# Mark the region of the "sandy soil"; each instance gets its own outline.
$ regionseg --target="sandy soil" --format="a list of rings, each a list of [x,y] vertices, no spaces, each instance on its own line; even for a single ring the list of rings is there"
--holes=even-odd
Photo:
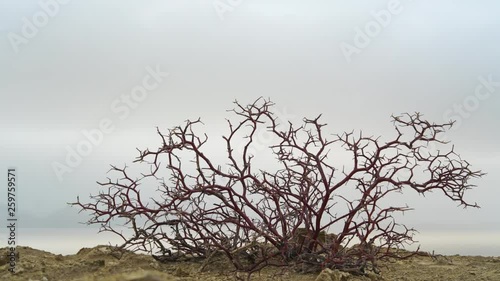
[[[235,280],[235,273],[231,272],[231,266],[215,262],[206,268],[204,272],[198,272],[201,264],[196,262],[168,263],[159,263],[151,257],[132,253],[125,253],[120,260],[116,258],[108,246],[98,246],[93,248],[83,248],[77,254],[64,256],[26,247],[18,247],[19,257],[15,274],[11,274],[8,270],[7,248],[0,249],[0,280],[65,281],[113,280],[146,281],[173,280]],[[416,257],[409,260],[384,263],[381,275],[357,276],[342,274],[328,276],[324,274],[322,278],[318,278],[318,274],[301,274],[288,270],[281,270],[270,268],[262,270],[262,272],[253,274],[251,280],[312,280],[346,280],[351,281],[360,280],[383,280],[406,281],[429,280],[483,280],[500,281],[500,257],[461,256],[457,255],[432,259],[428,257]]]

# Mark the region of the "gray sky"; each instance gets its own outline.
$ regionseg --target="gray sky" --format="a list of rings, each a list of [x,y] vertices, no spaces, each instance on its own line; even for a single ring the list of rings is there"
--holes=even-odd
[[[169,1],[30,1],[0,0],[0,169],[15,165],[19,170],[18,201],[23,212],[44,216],[65,208],[65,203],[98,191],[95,181],[105,179],[109,164],[130,163],[136,155],[136,147],[156,148],[159,143],[154,127],[169,128],[189,119],[201,117],[206,125],[205,129],[216,141],[226,129],[224,121],[234,99],[247,103],[260,96],[269,97],[276,103],[276,110],[293,116],[292,121],[322,113],[331,133],[362,129],[366,134],[386,135],[391,133],[390,114],[420,111],[431,121],[442,122],[450,118],[459,119],[457,128],[448,134],[458,152],[474,166],[489,173],[469,195],[470,201],[477,201],[483,209],[465,211],[435,192],[424,199],[410,193],[406,200],[417,210],[405,215],[404,223],[435,231],[494,231],[500,234],[498,173],[500,168],[500,152],[498,148],[500,113],[500,34],[499,1],[372,1],[363,5],[345,1],[265,1],[261,0]],[[54,173],[53,162],[66,163],[67,147],[74,149],[85,139],[82,130],[93,131],[102,121],[113,127],[81,162],[60,178]],[[143,100],[127,102],[123,99],[146,88]],[[5,183],[5,172],[0,178]]]

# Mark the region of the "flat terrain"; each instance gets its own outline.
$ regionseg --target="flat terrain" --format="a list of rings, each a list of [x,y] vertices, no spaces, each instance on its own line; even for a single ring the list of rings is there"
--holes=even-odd
[[[16,266],[17,274],[11,274],[8,270],[9,266],[5,256],[8,252],[6,248],[0,249],[0,280],[24,280],[62,281],[117,280],[154,281],[165,280],[201,280],[205,281],[218,280],[237,280],[229,264],[214,263],[207,266],[204,272],[199,272],[202,263],[191,262],[173,263],[159,263],[151,257],[132,253],[126,253],[118,260],[108,246],[98,246],[93,248],[83,248],[77,254],[64,256],[26,247],[18,247],[19,260]],[[359,276],[348,276],[341,280],[388,280],[401,281],[434,280],[483,280],[500,281],[500,257],[462,256],[456,256],[433,258],[420,256],[407,260],[383,264],[381,275]],[[286,270],[271,268],[253,274],[251,280],[297,280],[311,281],[316,280],[318,274],[301,274]],[[336,280],[330,278],[322,280]]]

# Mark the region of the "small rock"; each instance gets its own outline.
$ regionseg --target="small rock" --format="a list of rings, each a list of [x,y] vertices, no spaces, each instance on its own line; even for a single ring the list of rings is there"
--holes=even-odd
[[[155,269],[159,269],[159,264],[156,262],[152,262],[148,264],[150,265],[150,266]]]
[[[374,272],[368,272],[365,276],[369,278],[372,281],[381,281],[385,279],[381,276],[381,275],[373,273]]]
[[[324,269],[318,276],[315,280],[316,281],[347,281],[349,278],[350,274],[343,272],[342,272],[338,270]]]
[[[108,247],[104,246],[103,247],[99,247],[97,250],[102,253],[107,254],[111,252],[111,251]]]

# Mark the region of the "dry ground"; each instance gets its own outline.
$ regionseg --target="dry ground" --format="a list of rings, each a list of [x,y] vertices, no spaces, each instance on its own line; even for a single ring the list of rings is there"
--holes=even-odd
[[[0,249],[0,280],[27,280],[60,281],[119,280],[150,281],[169,280],[201,280],[205,281],[218,280],[235,280],[235,273],[231,273],[231,265],[220,263],[211,264],[203,273],[198,273],[201,263],[192,262],[172,263],[159,263],[149,256],[130,253],[124,254],[121,259],[114,258],[108,246],[98,246],[93,248],[83,248],[77,254],[64,256],[26,247],[18,247],[19,260],[16,266],[17,274],[11,274],[8,270],[9,266],[5,257],[7,253],[7,248]],[[341,279],[351,281],[360,280],[386,280],[401,281],[434,280],[481,280],[500,281],[500,257],[461,256],[440,257],[436,260],[428,257],[416,257],[408,260],[391,263],[384,263],[381,276],[370,275],[366,277],[350,276]],[[251,280],[295,280],[313,281],[317,279],[318,274],[299,274],[288,270],[266,269],[261,272],[253,274]],[[329,277],[321,280],[335,280],[335,278]]]

